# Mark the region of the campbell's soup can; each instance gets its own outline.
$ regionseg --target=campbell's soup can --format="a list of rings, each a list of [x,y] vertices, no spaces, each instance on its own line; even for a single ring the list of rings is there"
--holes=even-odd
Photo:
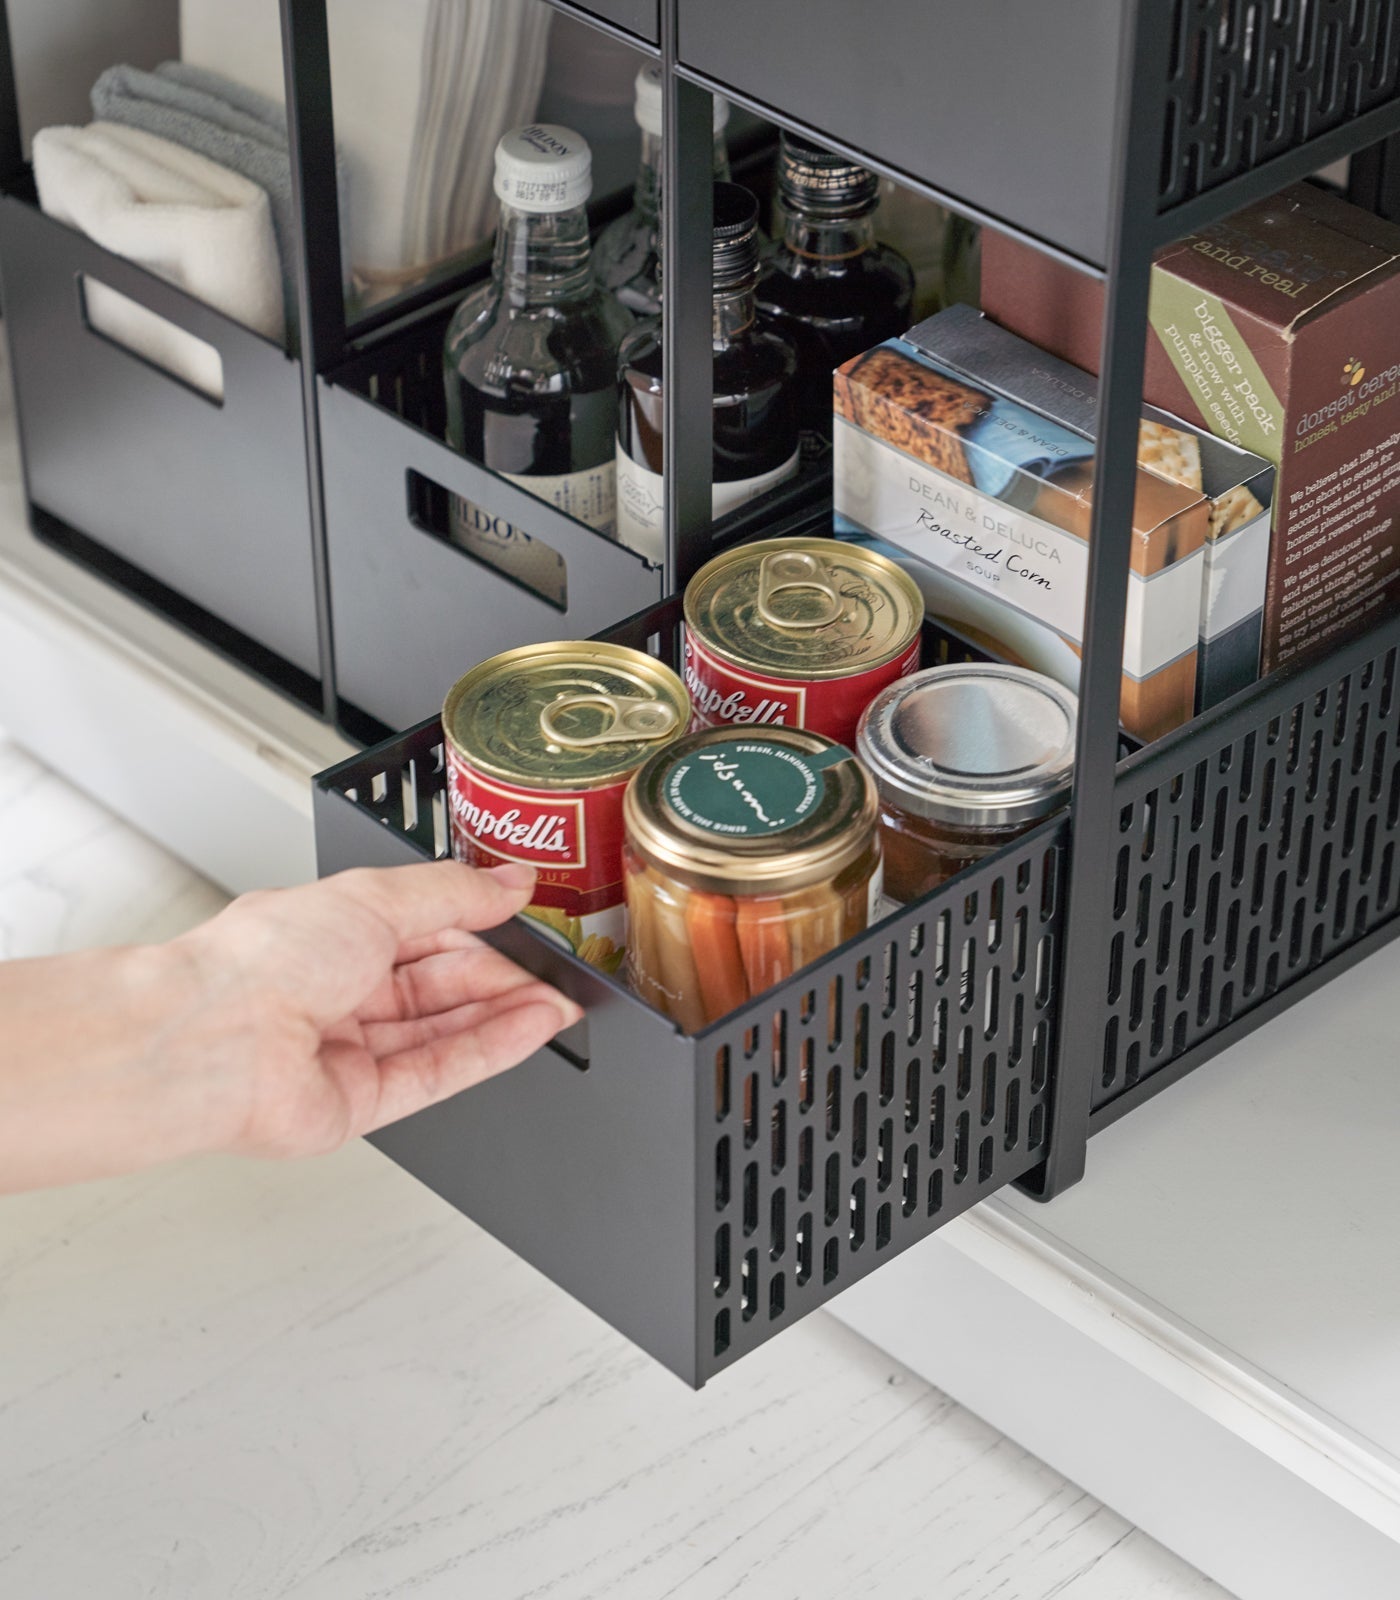
[[[733,548],[701,568],[685,591],[684,677],[692,702],[692,727],[778,725],[805,728],[852,747],[861,712],[882,689],[919,668],[923,598],[913,579],[896,564],[875,551],[833,540],[792,538],[762,541]]]
[[[536,895],[526,912],[584,961],[612,973],[625,956],[622,800],[630,776],[650,755],[685,733],[691,708],[684,686],[674,673],[642,652],[607,644],[565,642],[522,647],[486,660],[458,681],[447,695],[442,714],[453,855],[471,866],[491,867],[510,860],[537,868]]]

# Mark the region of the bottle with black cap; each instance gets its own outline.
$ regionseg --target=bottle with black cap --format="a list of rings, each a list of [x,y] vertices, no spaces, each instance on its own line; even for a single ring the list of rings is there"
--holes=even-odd
[[[713,357],[713,471],[712,516],[717,519],[796,474],[800,462],[796,354],[789,340],[758,322],[754,294],[759,262],[757,201],[747,190],[730,182],[714,186],[712,353]],[[619,350],[617,463],[618,539],[656,562],[663,560],[664,528],[662,493],[662,338],[660,318],[647,318],[628,335]]]
[[[782,238],[765,264],[756,299],[764,319],[787,335],[798,349],[803,398],[803,425],[828,436],[831,430],[831,374],[835,367],[888,338],[903,334],[912,323],[914,275],[903,255],[876,241],[874,229],[879,183],[876,173],[843,157],[810,145],[785,132],[780,147],[778,189],[784,224]]]
[[[491,279],[459,305],[445,337],[444,368],[448,444],[580,521],[611,534],[615,517],[616,350],[633,319],[593,278],[586,203],[591,187],[591,152],[579,134],[555,125],[531,125],[504,135],[496,148],[495,191],[501,203]],[[552,550],[454,497],[449,513],[452,539],[551,599],[563,577],[538,568],[560,565]]]
[[[635,119],[641,131],[641,157],[635,185],[632,209],[603,228],[593,249],[597,279],[630,311],[639,315],[657,314],[661,308],[660,255],[660,224],[662,129],[662,70],[654,61],[640,68],[635,79]],[[725,132],[730,112],[728,101],[717,95],[713,97],[714,176],[718,181],[730,178]]]

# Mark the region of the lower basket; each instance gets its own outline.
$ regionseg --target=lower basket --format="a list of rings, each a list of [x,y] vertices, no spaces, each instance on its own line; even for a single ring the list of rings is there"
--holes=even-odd
[[[320,708],[320,660],[299,364],[279,347],[38,210],[31,199],[11,193],[0,199],[0,260],[30,517],[36,533],[303,701]],[[131,312],[197,341],[222,373],[223,397],[214,399],[96,330],[87,319],[87,294],[98,288],[125,299]]]
[[[1062,890],[1070,830],[1061,815],[693,1038],[517,919],[491,941],[585,1005],[585,1023],[514,1071],[375,1135],[378,1147],[695,1386],[902,1250],[1044,1161],[1055,1136],[1055,1096],[1085,1078],[1058,1062],[1059,959],[1068,934]],[[1111,1120],[1399,929],[1394,838],[1400,819],[1396,681],[1398,623],[1322,662],[1274,679],[1120,766],[1119,890],[1105,990],[1076,1000],[1102,1010],[1106,1050],[1096,1076],[1094,1128]],[[446,853],[441,728],[435,719],[320,776],[315,797],[320,870],[401,863]],[[672,599],[606,635],[674,661],[680,604]],[[968,649],[926,628],[926,662],[967,657]]]

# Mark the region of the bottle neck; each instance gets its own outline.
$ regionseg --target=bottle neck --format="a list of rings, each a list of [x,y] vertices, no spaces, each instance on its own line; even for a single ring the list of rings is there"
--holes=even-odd
[[[662,178],[662,142],[659,136],[644,131],[641,136],[641,156],[634,189],[634,208],[643,219],[655,225],[660,213]]]
[[[784,248],[794,255],[820,263],[839,263],[860,256],[873,247],[875,240],[873,215],[823,217],[799,211],[788,210],[786,214],[784,233]]]
[[[655,226],[660,216],[662,185],[662,141],[660,136],[644,131],[641,135],[641,156],[634,188],[634,209],[647,222]],[[730,176],[728,152],[724,134],[722,130],[715,133],[713,152],[713,170],[716,181],[728,181]]]
[[[502,202],[496,236],[493,275],[505,299],[513,305],[521,306],[567,300],[588,292],[592,286],[588,221],[583,205],[563,212],[544,214],[520,211]]]
[[[755,323],[757,314],[755,286],[751,283],[740,287],[715,290],[713,301],[712,341],[715,348],[722,348],[730,344]]]

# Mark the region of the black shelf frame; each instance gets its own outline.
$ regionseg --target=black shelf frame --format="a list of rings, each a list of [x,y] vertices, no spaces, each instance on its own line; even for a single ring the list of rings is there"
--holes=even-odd
[[[1074,249],[1024,222],[1031,209],[983,201],[945,179],[936,140],[915,164],[904,147],[851,137],[689,58],[687,28],[706,6],[732,5],[747,45],[791,53],[791,38],[736,0],[547,0],[556,9],[659,61],[663,72],[664,206],[666,575],[673,594],[608,633],[673,655],[677,592],[716,547],[710,513],[709,364],[712,93],[850,156],[983,226],[1001,230],[1107,284],[1075,787],[1066,814],[692,1040],[518,921],[492,938],[590,1006],[589,1029],[498,1082],[377,1136],[376,1142],[697,1384],[881,1262],[1010,1181],[1048,1201],[1085,1175],[1091,1138],[1400,933],[1400,616],[1321,659],[1301,661],[1145,750],[1123,757],[1116,730],[1150,262],[1162,245],[1347,156],[1351,199],[1400,221],[1400,0],[1280,0],[1252,14],[1288,58],[1279,70],[1289,111],[1271,131],[1259,122],[1259,49],[1245,37],[1241,0],[1093,0],[1057,26],[1111,25],[1118,55],[1111,81],[1045,90],[1098,96],[1113,115],[1105,238]],[[328,475],[325,381],[372,354],[406,322],[431,316],[483,266],[479,256],[348,328],[343,295],[326,0],[279,0],[298,244],[299,382],[320,679],[280,672],[283,690],[342,721],[327,501],[346,486]],[[429,820],[442,789],[431,720],[320,777],[315,802],[322,867],[417,859],[440,848]],[[1018,998],[1039,1020],[1032,1050],[1005,1020],[986,1022],[975,1071],[969,1043],[953,1053],[927,1015],[908,1023],[890,989],[877,1020],[901,1088],[810,997],[831,991],[860,1015],[881,964],[956,1014]],[[275,683],[280,669],[265,650],[33,506],[36,532]],[[823,1158],[841,1163],[840,1191],[822,1216],[799,1160],[758,1162],[759,1120],[811,1132],[825,1115]],[[0,189],[30,205],[6,16],[0,4]],[[1045,960],[1033,980],[999,943],[1008,904],[1037,919]],[[769,507],[781,526],[725,524],[724,539],[813,527],[791,496]],[[712,1067],[754,1080],[755,1110],[734,1101],[714,1115]],[[118,279],[176,313],[186,296],[126,263]],[[793,1262],[792,1212],[807,1204],[823,1261]],[[980,953],[961,972],[927,941],[960,928]],[[876,0],[886,19],[931,28],[921,0]],[[941,1100],[914,1102],[940,1072],[959,1132],[943,1142]],[[773,1022],[787,1030],[783,1072],[759,1073]],[[819,40],[822,20],[850,14],[846,0],[802,0]],[[535,1144],[523,1178],[507,1140],[517,1123]],[[825,1104],[798,1060],[809,1047],[827,1081]],[[945,79],[958,42],[950,32],[928,64]],[[714,1206],[713,1161],[736,1162]],[[756,1244],[772,1217],[772,1257],[759,1262]],[[858,63],[843,62],[851,95],[863,94]],[[716,1240],[732,1238],[734,1257],[719,1271]],[[871,41],[898,34],[868,14]],[[464,1151],[495,1181],[463,1174]],[[610,1184],[589,1178],[612,1157]]]
[[[1048,1201],[1085,1175],[1088,1139],[1400,932],[1392,868],[1363,851],[1351,825],[1360,813],[1385,842],[1400,820],[1396,679],[1400,618],[1322,660],[1303,662],[1192,723],[1155,747],[1121,761],[1116,734],[1129,560],[1128,541],[1152,256],[1161,245],[1344,156],[1354,156],[1351,195],[1381,213],[1400,218],[1400,95],[1336,118],[1263,159],[1228,161],[1166,205],[1159,181],[1173,84],[1168,71],[1188,26],[1217,28],[1222,53],[1243,52],[1230,0],[1126,0],[1120,7],[1108,237],[1102,262],[1047,241],[1015,220],[938,186],[936,151],[922,173],[843,139],[685,61],[681,45],[687,0],[661,0],[658,39],[665,107],[665,275],[667,384],[667,557],[677,591],[711,551],[707,431],[685,421],[707,416],[710,93],[720,92],[782,126],[822,141],[975,220],[1054,254],[1107,283],[1076,771],[1071,806],[1053,841],[1057,877],[1054,988],[1058,999],[1039,1138],[1009,1163],[989,1166],[974,1198],[1010,1180]],[[1275,850],[1280,905],[1286,877],[1297,889],[1290,934],[1245,901],[1227,866],[1213,868],[1221,841],[1201,840],[1214,895],[1230,899],[1234,929],[1217,958],[1230,977],[1206,1003],[1218,932],[1191,889],[1163,921],[1162,904],[1180,891],[1177,862],[1154,866],[1152,830],[1159,815],[1210,834],[1192,794],[1265,850]],[[695,1337],[652,1328],[625,1284],[602,1292],[499,1214],[488,1224],[696,1383],[752,1345],[752,1335],[708,1343],[708,1323],[693,1303]],[[324,866],[405,859],[400,819],[350,790],[374,766],[393,767],[406,747],[401,740],[321,778],[317,802]],[[656,1028],[623,997],[579,972],[537,935],[517,926],[499,937],[512,954],[605,1010],[626,1004],[632,1033],[619,1043],[694,1074],[700,1046],[722,1033],[737,1050],[739,1027],[728,1019],[693,1042]],[[457,1107],[381,1140],[395,1159],[460,1200],[460,1182],[446,1175],[444,1143],[463,1136],[468,1113]],[[1329,718],[1354,741],[1377,740],[1367,769],[1334,758],[1325,803],[1299,745]],[[1329,842],[1303,846],[1235,770],[1260,760]],[[1198,1022],[1169,993],[1169,935],[1188,926],[1210,954],[1191,971],[1203,984]],[[1124,950],[1137,911],[1124,903],[1127,856],[1102,844],[1123,837],[1137,843],[1142,909],[1136,947],[1163,946],[1154,972],[1147,952],[1135,960],[1132,996],[1122,994]],[[889,950],[938,908],[925,901],[879,931]],[[306,84],[288,83],[299,116],[314,115],[320,90],[313,73]],[[1323,71],[1313,38],[1290,67],[1302,84]],[[290,38],[318,0],[282,0]],[[830,971],[851,980],[861,941],[832,956]],[[800,978],[763,1002],[798,1010]],[[671,1111],[691,1134],[704,1105],[705,1085],[695,1106]],[[421,761],[436,735],[428,723],[408,737]],[[1400,54],[1400,8],[1389,6],[1388,48]],[[308,303],[316,305],[317,251],[307,248]],[[1368,887],[1353,909],[1339,885],[1344,876]],[[940,903],[987,888],[976,872]],[[703,1278],[709,1238],[703,1225],[695,1236]],[[1338,791],[1350,796],[1345,833],[1335,808]],[[1131,1063],[1114,1066],[1120,1026]],[[344,333],[328,327],[318,364]],[[328,145],[316,183],[331,189]],[[1228,944],[1243,926],[1253,956]],[[595,1239],[590,1259],[616,1273]],[[1274,952],[1251,978],[1246,970],[1262,950]],[[1159,921],[1147,927],[1152,890]],[[1170,1042],[1163,1028],[1177,1006]]]

